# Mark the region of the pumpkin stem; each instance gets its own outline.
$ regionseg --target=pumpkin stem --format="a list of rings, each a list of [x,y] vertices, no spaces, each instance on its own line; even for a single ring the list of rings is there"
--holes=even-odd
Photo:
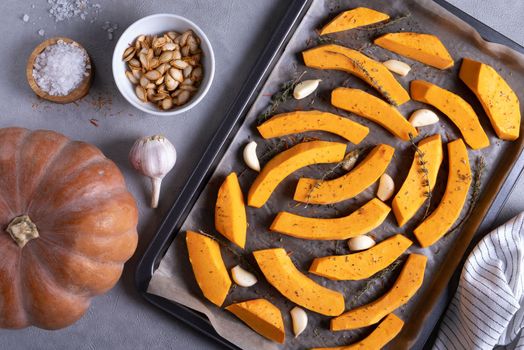
[[[27,215],[23,215],[14,218],[8,226],[6,230],[17,244],[22,249],[30,240],[40,237],[36,226]]]

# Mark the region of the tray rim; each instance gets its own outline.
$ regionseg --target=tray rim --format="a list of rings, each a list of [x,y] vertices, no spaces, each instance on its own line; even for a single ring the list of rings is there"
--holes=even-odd
[[[203,155],[161,223],[138,264],[135,273],[135,286],[141,295],[149,302],[183,322],[212,338],[217,342],[231,349],[241,349],[217,333],[205,315],[188,307],[147,292],[147,288],[155,269],[160,255],[164,255],[170,243],[179,232],[180,227],[212,173],[239,127],[239,121],[244,119],[251,105],[266,81],[290,39],[314,0],[292,0],[265,48],[255,63],[248,77],[244,82],[239,93],[229,108],[224,119],[211,140]],[[489,233],[501,209],[513,190],[518,179],[524,171],[524,151],[522,137],[520,152],[512,156],[513,162],[509,164],[504,179],[499,182],[495,192],[483,207],[484,219],[474,220],[472,232],[466,235],[470,243],[465,245],[463,254],[459,258],[459,263],[445,275],[451,274],[450,280],[460,267],[475,241],[474,237]],[[458,18],[472,26],[485,41],[500,44],[524,54],[524,47],[492,28],[444,0],[431,0]],[[425,325],[418,327],[416,336],[404,336],[405,331],[391,344],[402,344],[402,348],[423,348],[432,333]],[[434,313],[436,304],[448,298],[447,289],[443,287],[439,293],[432,293],[431,307],[422,315],[422,319],[436,325],[440,318],[444,309],[435,317]],[[188,197],[193,200],[188,202]],[[469,219],[465,226],[469,224]]]

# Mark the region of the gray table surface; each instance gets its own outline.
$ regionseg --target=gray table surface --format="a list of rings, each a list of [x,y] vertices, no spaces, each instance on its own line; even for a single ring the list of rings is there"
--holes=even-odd
[[[286,1],[270,0],[179,0],[175,1],[127,0],[90,0],[101,4],[101,9],[94,24],[77,18],[57,24],[46,12],[49,6],[45,0],[20,1],[6,0],[0,6],[1,29],[0,72],[0,127],[19,126],[35,129],[40,128],[56,130],[76,139],[88,141],[100,147],[106,155],[117,163],[124,173],[129,187],[140,205],[139,244],[137,252],[127,264],[122,278],[118,285],[106,295],[95,298],[86,316],[69,328],[53,332],[32,328],[21,330],[0,330],[0,349],[216,349],[221,348],[196,331],[178,322],[146,302],[138,295],[133,285],[133,274],[137,263],[166,212],[201,155],[220,122],[227,107],[231,103],[286,7]],[[142,16],[161,12],[175,13],[188,17],[202,27],[212,42],[217,60],[217,73],[211,90],[205,99],[194,109],[180,117],[166,118],[145,115],[127,104],[117,91],[112,79],[110,64],[112,50],[121,31]],[[32,93],[25,80],[25,63],[32,49],[44,38],[37,33],[41,29],[45,30],[45,37],[64,35],[77,40],[89,50],[96,67],[96,78],[89,96],[77,104],[62,106],[39,101]],[[128,151],[136,137],[163,132],[175,145],[178,152],[178,161],[174,170],[165,179],[159,208],[155,210],[147,209],[147,182],[133,172],[127,161]],[[524,45],[524,33],[520,29],[521,14],[524,13],[524,1],[506,0],[450,0],[456,5],[520,43]],[[524,179],[520,179],[517,188],[507,203],[499,219],[500,224],[524,209],[524,201],[516,194],[524,192]],[[106,20],[119,25],[111,42],[102,27]],[[21,20],[24,13],[29,15],[28,23]],[[97,119],[98,128],[91,123],[90,119]]]

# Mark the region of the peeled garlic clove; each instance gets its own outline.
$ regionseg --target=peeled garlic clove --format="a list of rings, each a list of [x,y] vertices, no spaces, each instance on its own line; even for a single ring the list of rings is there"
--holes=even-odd
[[[257,279],[255,275],[242,268],[239,264],[231,269],[231,274],[233,279],[236,284],[242,287],[250,287],[256,284],[257,283]]]
[[[391,59],[393,60],[384,61],[384,66],[389,70],[401,76],[405,76],[410,72],[411,68],[409,65],[403,62],[396,60]]]
[[[387,174],[383,174],[380,178],[377,193],[377,197],[382,201],[386,201],[391,198],[394,193],[395,187],[395,185],[393,179]]]
[[[410,115],[409,122],[415,127],[421,127],[434,124],[438,122],[439,120],[438,116],[432,111],[428,109],[420,109],[415,111]]]
[[[243,157],[246,164],[249,168],[258,172],[261,170],[260,165],[256,152],[257,143],[254,141],[250,141],[245,147],[243,151]]]
[[[376,243],[372,238],[366,235],[360,235],[349,239],[348,244],[349,249],[353,252],[355,251],[359,251],[366,250],[374,246]]]
[[[291,318],[292,318],[293,330],[295,337],[297,337],[306,329],[308,321],[307,313],[302,309],[298,307],[295,306],[290,312]]]
[[[306,80],[301,82],[296,85],[293,91],[293,94],[294,98],[298,100],[306,97],[313,93],[317,88],[321,80],[319,79],[315,79],[313,80]]]

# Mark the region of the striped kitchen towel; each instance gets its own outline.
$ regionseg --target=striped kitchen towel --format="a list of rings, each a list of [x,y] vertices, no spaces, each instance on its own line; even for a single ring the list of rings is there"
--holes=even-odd
[[[524,274],[523,264],[524,252],[524,212],[517,216],[482,239],[469,256],[464,266],[456,293],[447,310],[433,348],[438,350],[445,349],[492,349],[499,344],[503,346],[511,344],[508,348],[514,349],[524,348],[524,333],[520,333],[524,325],[523,290]]]

